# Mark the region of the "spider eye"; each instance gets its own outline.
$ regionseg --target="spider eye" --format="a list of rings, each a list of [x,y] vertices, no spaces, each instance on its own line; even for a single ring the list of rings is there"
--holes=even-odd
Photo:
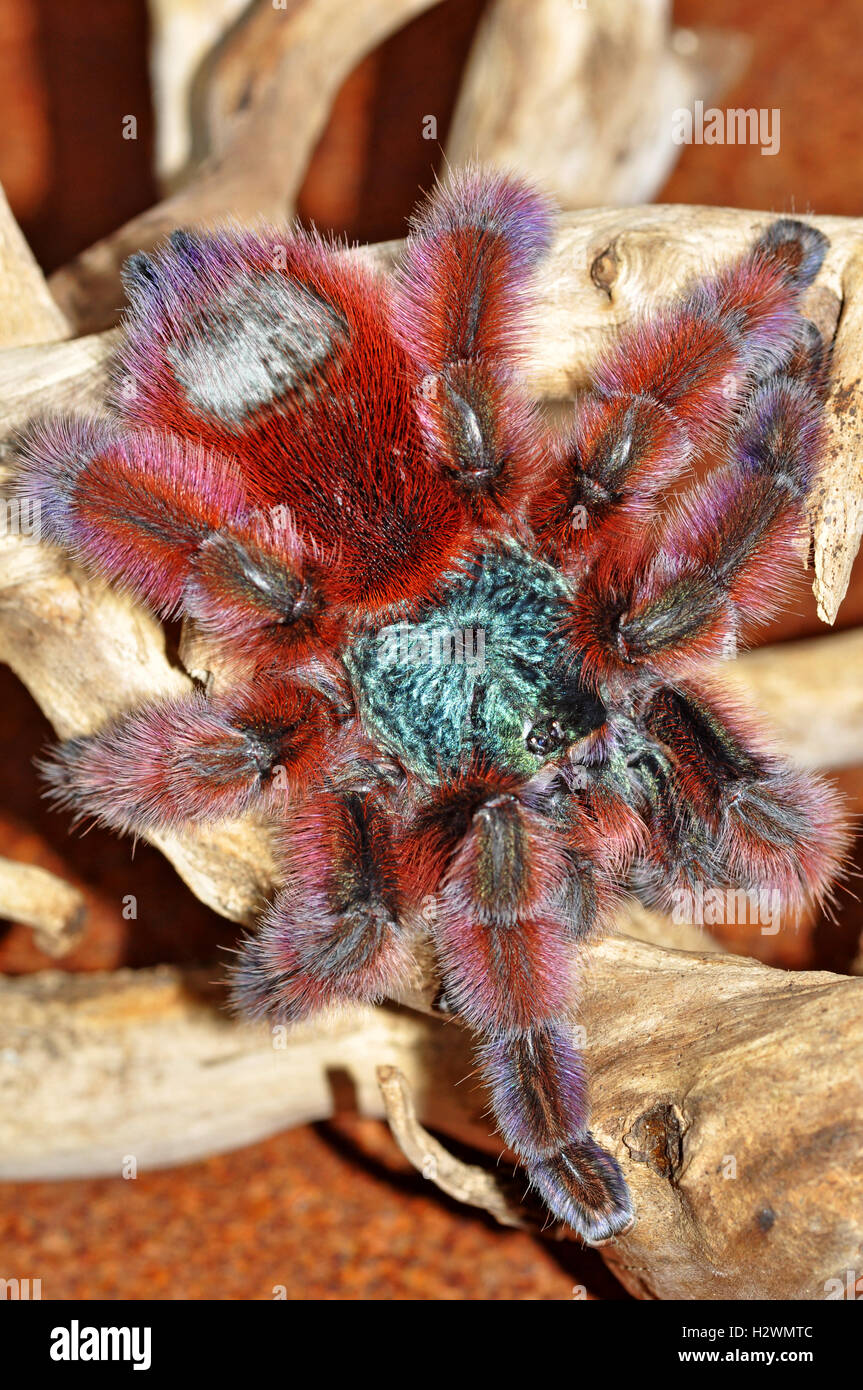
[[[525,745],[528,751],[534,754],[543,756],[562,746],[565,742],[565,735],[557,719],[548,719],[535,723],[525,735]]]

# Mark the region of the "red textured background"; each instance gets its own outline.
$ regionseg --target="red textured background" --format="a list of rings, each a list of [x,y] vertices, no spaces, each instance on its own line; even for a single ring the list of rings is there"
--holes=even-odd
[[[404,1163],[383,1126],[347,1116],[335,1123],[297,1130],[238,1153],[128,1182],[116,1178],[0,1187],[0,1275],[42,1277],[44,1297],[270,1298],[280,1284],[290,1298],[567,1299],[584,1287],[591,1297],[625,1297],[595,1253],[500,1230],[444,1200]],[[42,264],[50,270],[157,198],[150,170],[152,123],[147,78],[147,24],[144,0],[89,0],[85,9],[62,0],[0,0],[0,178]],[[863,144],[860,140],[863,10],[859,0],[838,0],[822,10],[796,0],[677,0],[677,22],[737,29],[752,36],[755,51],[747,73],[721,104],[781,109],[781,152],[769,158],[750,146],[687,146],[659,200],[863,215]],[[422,114],[436,112],[442,140],[482,0],[449,0],[407,28],[362,64],[346,82],[308,174],[300,205],[303,217],[364,240],[397,236],[419,189],[431,180],[430,146],[419,138]],[[0,853],[50,867],[85,888],[91,907],[89,935],[65,965],[77,971],[172,961],[212,961],[234,930],[196,901],[155,851],[119,842],[99,832],[69,840],[65,818],[45,812],[30,761],[52,734],[8,671],[0,671]],[[861,928],[860,905],[845,895],[836,925],[819,924],[782,939],[733,940],[737,950],[770,950],[779,964],[848,969]],[[19,972],[46,966],[23,927],[0,927],[0,969]],[[811,596],[803,584],[795,610],[765,634],[768,641],[819,631]],[[839,626],[863,618],[863,583],[855,581]],[[863,777],[854,769],[837,778],[859,811]],[[118,138],[123,114],[138,115],[139,141]],[[138,921],[123,921],[119,904],[128,891],[138,896]]]

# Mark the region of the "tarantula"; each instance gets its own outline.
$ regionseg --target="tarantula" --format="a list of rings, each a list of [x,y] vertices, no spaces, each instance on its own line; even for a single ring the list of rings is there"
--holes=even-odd
[[[777,609],[817,461],[827,364],[818,333],[796,307],[824,257],[826,238],[801,221],[775,220],[745,256],[630,332],[596,364],[592,388],[562,434],[544,424],[519,378],[532,272],[550,244],[552,212],[544,197],[514,179],[470,168],[452,177],[414,218],[397,273],[387,279],[313,234],[176,231],[157,256],[133,255],[124,271],[130,305],[114,394],[115,420],[63,419],[31,426],[22,445],[19,490],[41,502],[42,532],[100,575],[125,585],[160,615],[191,619],[219,653],[221,679],[185,699],[150,703],[58,748],[46,770],[56,797],[78,813],[125,832],[214,820],[263,806],[282,831],[284,886],[240,951],[233,997],[248,1014],[292,1022],[338,1000],[378,1000],[405,979],[417,931],[427,922],[442,977],[441,1003],[478,1035],[478,1059],[501,1135],[554,1215],[596,1244],[629,1228],[634,1212],[620,1167],[590,1134],[584,1065],[569,1027],[580,944],[598,932],[627,890],[661,903],[696,885],[777,886],[791,902],[820,900],[841,861],[844,832],[833,792],[766,751],[700,668],[732,653],[745,626]]]

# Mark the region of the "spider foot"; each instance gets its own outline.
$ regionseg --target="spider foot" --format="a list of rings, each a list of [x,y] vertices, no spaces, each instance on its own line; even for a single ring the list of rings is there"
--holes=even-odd
[[[588,1134],[584,1139],[573,1141],[555,1155],[528,1164],[527,1171],[532,1184],[554,1215],[571,1227],[590,1245],[602,1245],[630,1230],[635,1221],[634,1207],[622,1172],[615,1159]]]
[[[239,689],[228,699],[208,700],[200,691],[186,698],[150,703],[115,718],[94,735],[72,739],[54,748],[40,767],[55,805],[74,811],[79,821],[90,818],[107,827],[126,833],[240,816],[258,803],[280,808],[289,796],[313,785],[320,777],[321,755],[331,728],[326,707],[305,689],[260,675],[254,688]]]
[[[232,979],[232,998],[239,1013],[291,1025],[316,1012],[344,1002],[363,1003],[377,1001],[403,983],[409,972],[409,957],[400,919],[401,891],[388,820],[381,803],[374,795],[321,793],[311,804],[302,805],[285,818],[283,871],[287,885],[266,912],[257,933],[244,941]]]

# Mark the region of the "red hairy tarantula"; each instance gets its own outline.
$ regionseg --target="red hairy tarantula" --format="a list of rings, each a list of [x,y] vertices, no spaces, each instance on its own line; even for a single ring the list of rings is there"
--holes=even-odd
[[[518,374],[531,271],[549,246],[552,216],[542,196],[512,179],[471,169],[453,177],[416,216],[396,274],[388,280],[311,234],[176,232],[158,256],[133,255],[124,272],[130,303],[112,421],[68,418],[32,426],[23,443],[18,489],[41,504],[43,533],[98,573],[125,585],[163,617],[184,614],[205,633],[231,677],[185,699],[147,704],[56,750],[46,773],[60,802],[121,832],[213,820],[265,806],[282,831],[284,887],[242,947],[232,989],[243,1011],[289,1022],[339,1000],[378,1000],[405,979],[417,931],[432,933],[446,1007],[473,1030],[498,1129],[553,1213],[593,1243],[609,1239],[632,1224],[633,1208],[619,1165],[590,1135],[584,1066],[569,1028],[580,944],[600,931],[627,890],[667,906],[675,893],[716,885],[777,889],[792,903],[822,898],[842,856],[841,818],[832,791],[767,752],[700,669],[733,651],[745,626],[777,610],[817,461],[827,365],[818,333],[796,307],[824,257],[825,237],[800,221],[775,220],[744,257],[632,331],[597,363],[593,386],[564,434],[552,433],[529,403]],[[713,469],[685,488],[679,481],[704,459]]]

